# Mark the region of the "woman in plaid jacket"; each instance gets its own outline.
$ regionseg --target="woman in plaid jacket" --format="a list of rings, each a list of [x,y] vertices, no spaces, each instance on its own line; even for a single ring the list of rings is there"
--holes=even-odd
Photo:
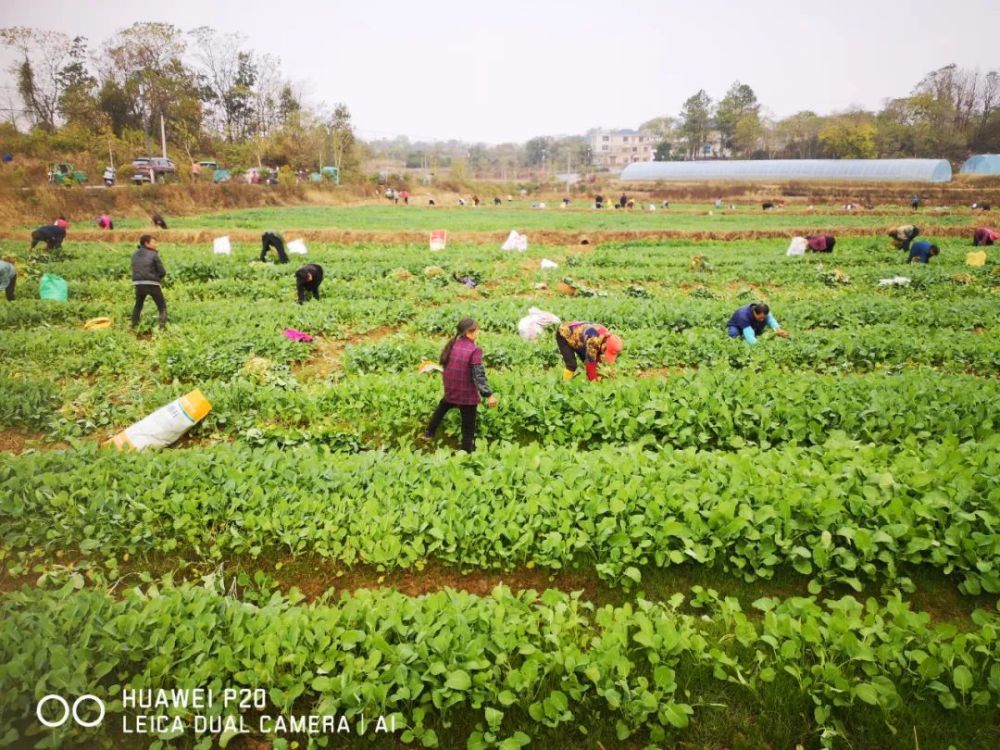
[[[478,404],[483,397],[491,409],[497,406],[497,399],[490,389],[482,363],[483,351],[474,343],[479,333],[479,326],[472,318],[465,318],[459,322],[456,335],[446,345],[441,353],[440,362],[443,368],[444,396],[435,411],[423,435],[425,441],[431,441],[446,413],[453,408],[460,409],[462,422],[462,450],[470,453],[474,451]]]

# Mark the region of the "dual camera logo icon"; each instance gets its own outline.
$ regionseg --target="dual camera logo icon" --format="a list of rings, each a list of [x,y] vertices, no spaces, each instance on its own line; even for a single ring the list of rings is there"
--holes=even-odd
[[[71,707],[67,700],[60,695],[47,694],[36,705],[36,716],[43,725],[50,728],[57,728],[63,726],[72,717],[74,723],[80,727],[89,728],[98,726],[103,720],[105,715],[105,703],[95,695],[89,694],[82,695],[75,700]],[[55,720],[47,718],[43,713],[43,707],[53,702],[61,706],[61,717]],[[97,719],[88,719],[81,715],[80,710],[85,701],[97,707]]]

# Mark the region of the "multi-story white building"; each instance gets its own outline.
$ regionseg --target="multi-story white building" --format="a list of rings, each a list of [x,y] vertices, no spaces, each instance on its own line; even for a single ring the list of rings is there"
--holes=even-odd
[[[633,162],[652,161],[659,138],[650,132],[624,129],[622,130],[598,130],[591,135],[591,146],[593,162],[596,166],[619,169]]]

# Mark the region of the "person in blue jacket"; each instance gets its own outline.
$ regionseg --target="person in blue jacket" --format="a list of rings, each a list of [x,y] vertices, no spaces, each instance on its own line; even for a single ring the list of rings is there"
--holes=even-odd
[[[925,264],[929,263],[930,258],[939,254],[939,250],[938,246],[926,241],[918,241],[911,244],[908,262],[911,263],[916,262]]]
[[[759,336],[769,327],[774,330],[777,336],[786,337],[790,334],[783,329],[771,313],[767,304],[761,303],[752,303],[736,310],[727,324],[727,334],[733,338],[741,336],[750,344],[755,344]]]

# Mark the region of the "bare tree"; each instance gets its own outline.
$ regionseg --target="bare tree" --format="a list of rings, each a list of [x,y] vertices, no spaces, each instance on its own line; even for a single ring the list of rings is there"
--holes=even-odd
[[[172,119],[182,118],[200,120],[201,114],[197,88],[193,76],[182,60],[185,49],[184,39],[179,29],[167,23],[139,22],[118,33],[105,43],[101,75],[103,84],[112,84],[121,94],[133,119],[141,123],[148,134],[158,127],[157,116],[169,114]]]
[[[0,43],[14,50],[19,58],[9,70],[15,78],[18,92],[34,126],[50,130],[56,127],[60,101],[64,86],[62,71],[68,60],[72,46],[71,38],[61,33],[24,27],[0,28]]]
[[[207,113],[210,121],[223,135],[226,140],[232,142],[237,138],[236,123],[239,108],[244,98],[236,90],[240,72],[240,53],[245,40],[243,36],[237,33],[223,34],[207,26],[201,26],[188,33],[193,42],[193,58],[197,64],[196,75],[202,101],[209,105]]]

